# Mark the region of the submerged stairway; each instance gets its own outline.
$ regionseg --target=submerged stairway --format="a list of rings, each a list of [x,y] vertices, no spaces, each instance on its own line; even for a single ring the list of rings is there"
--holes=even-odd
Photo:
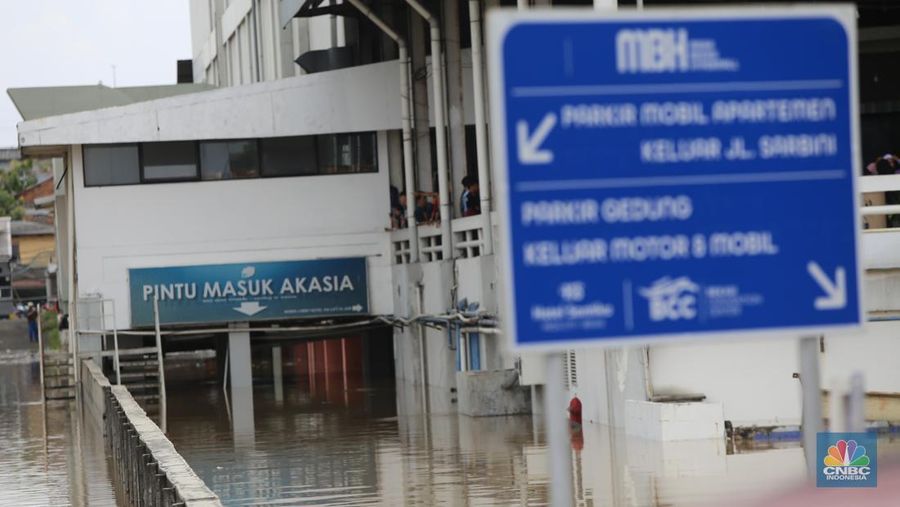
[[[41,354],[43,378],[43,384],[44,396],[46,400],[66,400],[75,398],[75,381],[74,366],[72,358],[69,354],[62,352],[45,352]]]
[[[119,370],[118,377],[115,371],[109,376],[114,383],[119,381],[121,386],[125,386],[142,408],[149,413],[157,409],[161,399],[160,354],[155,346],[135,349],[119,349]]]

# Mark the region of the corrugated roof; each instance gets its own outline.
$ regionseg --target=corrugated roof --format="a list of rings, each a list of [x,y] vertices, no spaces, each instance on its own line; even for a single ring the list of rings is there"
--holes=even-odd
[[[7,93],[22,117],[25,121],[52,116],[126,105],[134,103],[214,89],[210,84],[185,84],[131,87],[111,88],[104,85],[16,88],[7,89]]]
[[[12,236],[47,235],[55,235],[55,228],[50,225],[28,221],[15,220],[11,222],[11,232]]]
[[[21,158],[21,151],[17,148],[0,148],[0,160],[5,161],[13,160],[17,160]]]

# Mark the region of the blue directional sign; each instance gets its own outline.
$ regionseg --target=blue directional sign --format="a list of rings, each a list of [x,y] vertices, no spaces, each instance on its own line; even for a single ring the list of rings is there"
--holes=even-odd
[[[236,322],[257,320],[290,319],[345,315],[360,315],[368,313],[367,271],[365,257],[276,262],[255,262],[228,264],[129,269],[131,320],[134,327],[154,325],[153,300],[158,300],[160,322],[164,324],[191,323]]]
[[[861,325],[858,199],[854,181],[859,169],[855,18],[851,8],[661,10],[641,13],[571,11],[567,13],[497,12],[489,15],[489,38],[493,143],[505,252],[505,326],[516,347],[556,349],[617,341],[772,331],[795,335]]]

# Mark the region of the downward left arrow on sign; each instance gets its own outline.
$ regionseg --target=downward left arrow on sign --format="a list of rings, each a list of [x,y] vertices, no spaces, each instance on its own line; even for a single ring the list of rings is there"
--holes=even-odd
[[[538,125],[533,131],[529,132],[529,127],[527,121],[523,120],[519,120],[516,124],[517,137],[518,159],[521,164],[547,164],[552,162],[554,158],[553,152],[548,149],[542,149],[541,146],[544,142],[556,124],[557,118],[555,114],[551,112],[546,114]]]

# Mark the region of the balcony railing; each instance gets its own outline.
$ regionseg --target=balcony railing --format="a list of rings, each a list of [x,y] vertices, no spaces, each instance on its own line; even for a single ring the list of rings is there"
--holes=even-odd
[[[453,236],[453,258],[471,258],[483,255],[485,251],[484,244],[483,218],[477,215],[454,219],[451,223],[451,232]],[[420,262],[430,262],[443,260],[442,245],[442,239],[439,225],[433,224],[426,224],[417,227]],[[394,264],[406,264],[410,262],[410,234],[408,229],[391,230],[391,251]],[[497,218],[496,213],[492,213],[492,220],[494,227],[494,245],[496,250],[497,227],[496,222]]]
[[[866,232],[883,232],[888,231],[899,232],[900,228],[891,227],[891,215],[900,215],[900,204],[889,204],[894,201],[891,192],[900,192],[900,174],[892,175],[871,175],[860,178],[860,189],[862,193],[862,204],[863,226]]]

